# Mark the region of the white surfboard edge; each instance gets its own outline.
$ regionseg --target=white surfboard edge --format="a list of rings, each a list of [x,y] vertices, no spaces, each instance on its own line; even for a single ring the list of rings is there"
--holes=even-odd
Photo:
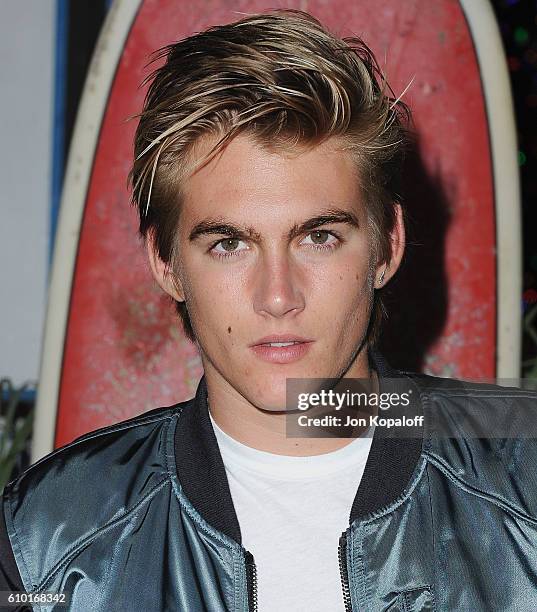
[[[94,160],[94,156],[109,95],[118,64],[123,52],[125,42],[142,0],[114,0],[109,10],[100,33],[87,74],[74,127],[63,186],[52,261],[40,365],[39,382],[37,391],[31,455],[31,464],[53,451],[61,374],[73,278],[83,215]]]
[[[505,379],[516,379],[520,378],[522,328],[521,311],[522,289],[522,234],[520,186],[515,118],[508,68],[497,22],[489,0],[460,0],[472,35],[480,69],[489,127],[493,172],[495,208],[497,274],[497,331],[496,354],[496,378],[499,384]]]

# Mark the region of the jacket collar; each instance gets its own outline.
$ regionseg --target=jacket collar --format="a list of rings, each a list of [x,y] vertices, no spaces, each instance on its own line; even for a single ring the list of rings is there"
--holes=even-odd
[[[209,415],[205,375],[201,377],[194,399],[181,412],[175,434],[175,450],[177,474],[185,494],[202,517],[212,526],[241,544],[241,532],[231,495],[223,461]],[[365,469],[353,503],[350,515],[350,523],[391,504],[403,493],[411,478],[421,454],[422,446],[423,427],[394,427],[389,429],[376,426],[374,435]],[[394,385],[407,390],[413,386],[411,379],[403,373],[391,368],[379,352],[370,349],[369,358],[379,377],[381,390],[394,390]],[[415,389],[411,395],[411,404],[405,407],[393,406],[382,412],[382,417],[395,418],[402,416],[412,417],[421,414],[419,394]]]
[[[376,427],[368,458],[360,484],[352,506],[350,517],[351,522],[376,512],[389,505],[402,495],[410,482],[422,453],[423,425],[410,426],[400,425],[392,428]],[[379,376],[381,392],[410,392],[410,404],[406,406],[391,406],[379,416],[389,419],[397,419],[404,416],[412,418],[423,414],[419,389],[415,380],[402,372],[392,368],[378,351],[370,350],[369,355],[370,361]]]

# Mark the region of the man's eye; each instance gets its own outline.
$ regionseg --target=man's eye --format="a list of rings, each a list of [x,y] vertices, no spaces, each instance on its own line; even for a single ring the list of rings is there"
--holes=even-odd
[[[334,249],[338,247],[340,243],[339,235],[335,232],[326,230],[314,230],[307,235],[308,238],[311,237],[313,241],[304,243],[315,249],[320,250],[330,250]],[[335,239],[327,243],[326,236],[331,236]]]
[[[229,237],[219,241],[211,248],[211,253],[218,257],[223,258],[235,256],[239,253],[246,249],[237,250],[236,245],[242,241],[240,239],[236,238]],[[221,250],[216,248],[222,246]]]

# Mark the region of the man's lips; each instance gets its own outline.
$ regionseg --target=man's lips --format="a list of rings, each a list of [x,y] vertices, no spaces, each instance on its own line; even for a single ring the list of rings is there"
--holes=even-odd
[[[294,341],[295,343],[285,346],[272,346],[266,343],[256,344],[251,347],[256,356],[265,361],[272,363],[285,364],[297,361],[305,355],[313,344],[313,341]],[[285,342],[284,340],[278,341],[272,340],[272,342]]]
[[[274,334],[263,337],[259,339],[250,345],[251,347],[273,343],[283,343],[296,342],[305,343],[312,342],[312,339],[307,338],[303,337],[293,334],[283,333],[278,334]]]

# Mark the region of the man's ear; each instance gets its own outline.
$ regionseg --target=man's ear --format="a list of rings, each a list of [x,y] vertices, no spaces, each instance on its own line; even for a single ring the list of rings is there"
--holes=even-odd
[[[400,204],[394,204],[396,216],[394,226],[390,235],[391,253],[390,260],[379,265],[376,270],[375,281],[375,288],[381,288],[393,277],[399,267],[402,260],[405,248],[405,232],[403,215],[403,211]]]
[[[172,277],[173,273],[166,265],[159,256],[155,246],[153,234],[151,232],[147,234],[146,245],[146,249],[151,269],[153,276],[160,287],[169,295],[178,301],[185,301],[184,294],[180,280],[176,276]]]

